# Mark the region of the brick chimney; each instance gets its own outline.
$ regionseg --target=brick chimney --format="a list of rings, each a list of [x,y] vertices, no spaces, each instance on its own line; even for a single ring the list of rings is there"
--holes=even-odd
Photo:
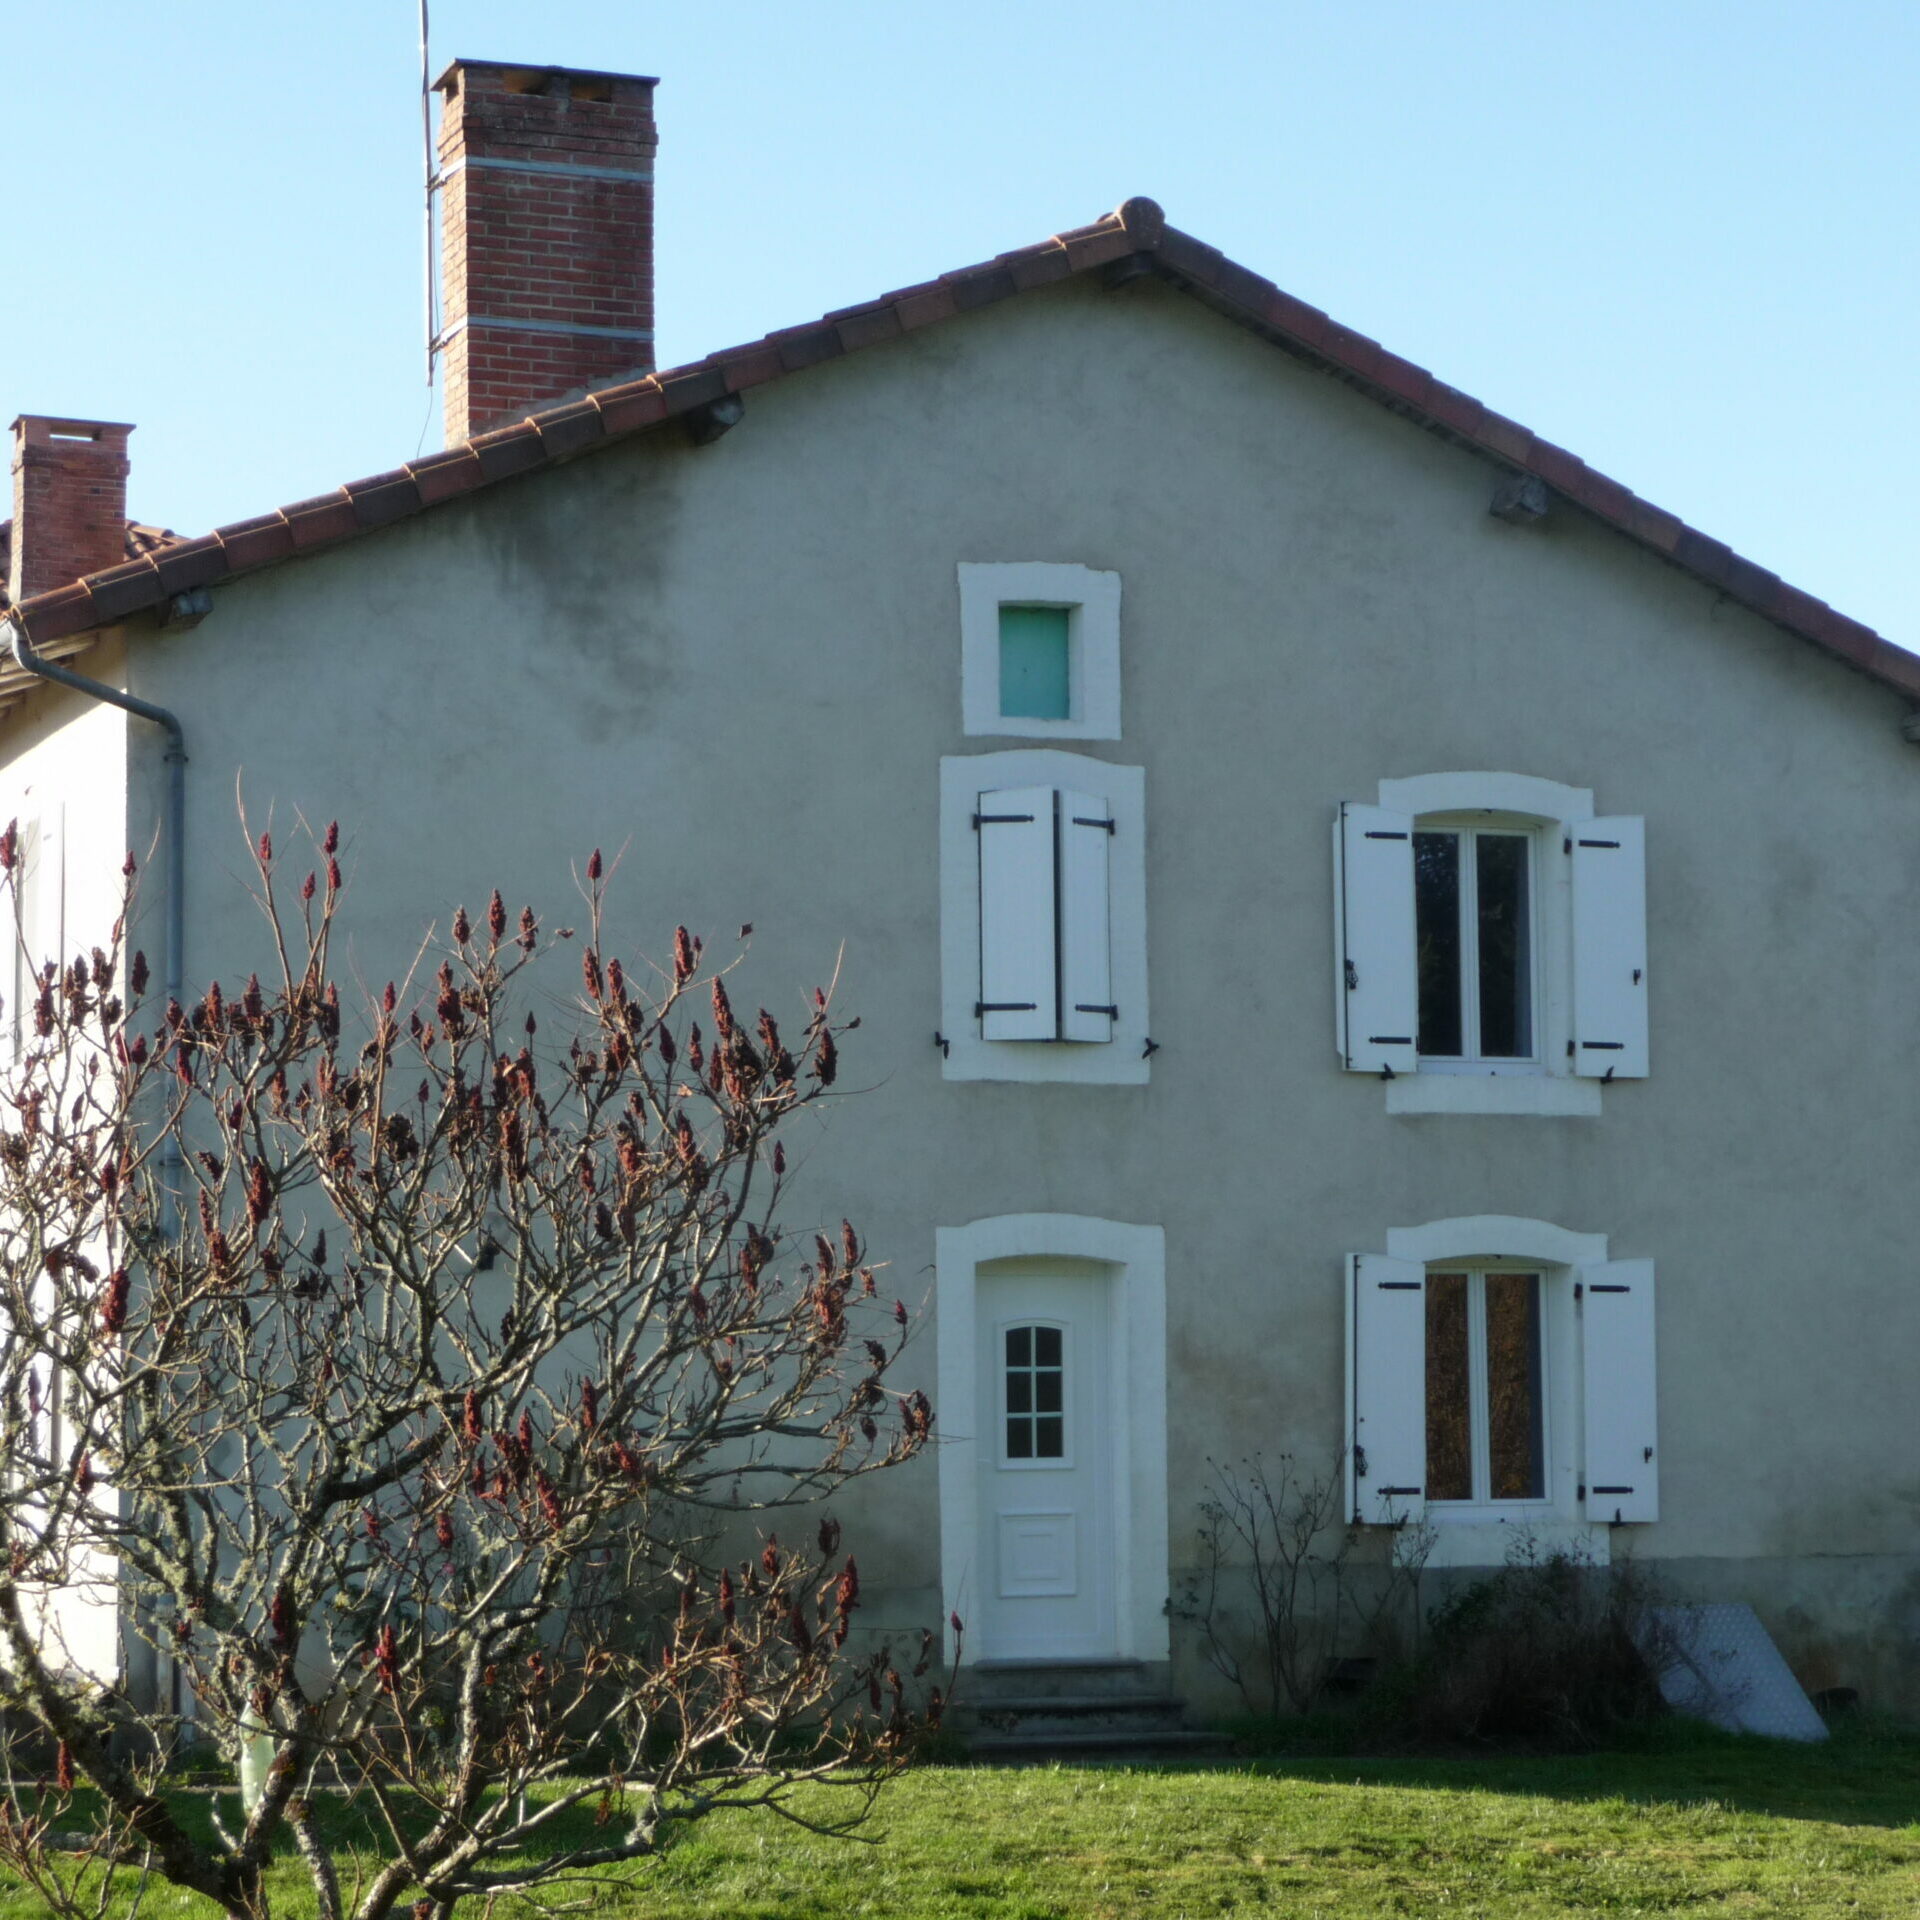
[[[7,591],[13,602],[122,562],[127,556],[126,492],[130,425],[23,414],[13,422],[13,514],[9,543]]]
[[[449,445],[612,377],[653,368],[653,162],[656,140],[650,77],[456,60],[435,83],[443,98],[439,135],[444,422]]]

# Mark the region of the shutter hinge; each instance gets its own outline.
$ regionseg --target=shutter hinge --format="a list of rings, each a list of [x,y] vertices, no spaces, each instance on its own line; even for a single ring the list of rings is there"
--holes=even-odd
[[[1566,1045],[1566,1053],[1569,1060],[1575,1056],[1575,1044],[1570,1038]]]
[[[1587,1495],[1587,1486],[1582,1482],[1577,1489],[1577,1497],[1583,1502]]]
[[[1017,815],[989,815],[976,811],[972,816],[972,825],[976,831],[986,824],[1009,824],[1032,823],[1037,817],[1031,814]]]
[[[1576,1304],[1583,1299],[1584,1289],[1583,1283],[1576,1281],[1573,1290],[1573,1294]]]
[[[1600,1485],[1596,1484],[1591,1490],[1595,1496],[1608,1495],[1618,1496],[1631,1495],[1635,1490],[1632,1486],[1614,1485]]]
[[[1112,835],[1117,831],[1116,824],[1112,818],[1101,819],[1089,817],[1072,816],[1072,824],[1102,828]]]
[[[1592,1290],[1596,1293],[1627,1293],[1631,1291],[1630,1285],[1617,1283],[1594,1283]]]
[[[1117,1005],[1092,1005],[1081,1003],[1076,1003],[1074,1010],[1081,1012],[1093,1012],[1105,1014],[1117,1021],[1119,1010]]]
[[[1037,1010],[1037,1003],[992,1003],[976,1002],[974,1010],[976,1019],[990,1012],[1030,1011]]]
[[[1571,855],[1572,847],[1572,840],[1570,835],[1563,837],[1563,854]]]
[[[1619,850],[1621,843],[1617,840],[1584,839],[1579,840],[1579,845],[1584,848],[1609,849]]]
[[[1420,1497],[1422,1490],[1420,1486],[1385,1486],[1375,1489],[1382,1498],[1397,1497]]]
[[[1363,834],[1366,838],[1376,840],[1407,840],[1411,836],[1405,831],[1368,830]]]

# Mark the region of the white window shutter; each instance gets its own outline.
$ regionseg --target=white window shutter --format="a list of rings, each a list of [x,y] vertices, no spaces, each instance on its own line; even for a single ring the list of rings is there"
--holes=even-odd
[[[1056,961],[1056,793],[1050,786],[987,791],[979,794],[975,820],[979,851],[981,964],[978,1012],[983,1038],[990,1040],[1054,1040],[1058,1035],[1058,987]]]
[[[1390,1524],[1422,1515],[1425,1503],[1425,1272],[1419,1263],[1363,1253],[1351,1259],[1350,1375],[1352,1399],[1348,1465],[1349,1511],[1357,1521]]]
[[[1387,1075],[1416,1071],[1418,993],[1412,836],[1413,816],[1359,803],[1343,803],[1335,827],[1337,1044],[1347,1070]]]
[[[1599,1522],[1650,1522],[1658,1519],[1658,1475],[1654,1265],[1647,1259],[1594,1264],[1580,1269],[1585,1450],[1582,1477],[1587,1519]]]
[[[1113,810],[1106,798],[1063,789],[1059,795],[1059,860],[1060,1038],[1070,1042],[1110,1042],[1118,1010],[1114,1003],[1110,949],[1109,851],[1115,831]]]
[[[1574,1005],[1573,1070],[1578,1076],[1601,1078],[1645,1078],[1649,1071],[1644,821],[1637,817],[1611,817],[1572,823],[1564,830],[1571,844]]]

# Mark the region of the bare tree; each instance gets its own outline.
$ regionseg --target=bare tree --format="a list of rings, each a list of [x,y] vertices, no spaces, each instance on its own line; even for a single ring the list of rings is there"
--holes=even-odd
[[[156,1876],[262,1920],[274,1848],[298,1849],[322,1920],[447,1917],[463,1898],[538,1887],[659,1853],[688,1824],[724,1807],[765,1806],[836,1829],[853,1823],[915,1736],[902,1660],[846,1648],[860,1577],[832,1518],[769,1519],[919,1452],[932,1426],[925,1396],[889,1386],[909,1315],[883,1299],[854,1227],[793,1242],[776,1224],[788,1178],[780,1132],[836,1087],[838,1035],[822,990],[786,1039],[769,1013],[744,1021],[684,927],[659,967],[630,968],[604,949],[602,858],[587,863],[579,996],[552,1047],[527,1004],[536,966],[569,934],[493,900],[399,986],[343,1006],[334,953],[344,888],[334,827],[294,887],[262,835],[253,860],[276,963],[242,984],[154,1012],[145,957],[121,951],[135,880],[109,945],[33,971],[23,1054],[0,1109],[0,1416],[7,1452],[0,1600],[0,1703],[12,1732],[8,1779],[51,1775],[0,1805],[0,1856],[61,1915],[99,1912]],[[253,1791],[207,1838],[162,1770],[189,1714],[199,1735],[240,1756]],[[74,1664],[62,1636],[91,1601],[152,1655],[158,1698]],[[0,884],[18,885],[19,836],[0,835]]]

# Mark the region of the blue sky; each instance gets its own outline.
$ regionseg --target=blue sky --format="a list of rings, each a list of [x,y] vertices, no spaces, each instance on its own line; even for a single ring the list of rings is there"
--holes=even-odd
[[[432,52],[659,74],[659,329],[668,364],[1033,240],[1148,192],[1183,226],[1904,644],[1920,647],[1920,385],[1914,375],[1920,7],[1856,0],[1379,4],[977,0],[963,9],[907,4],[644,4],[639,0],[435,0]],[[244,0],[0,0],[8,69],[6,298],[0,302],[0,418],[22,410],[136,421],[131,511],[194,532],[395,464],[439,440],[424,374],[416,0],[339,0],[295,9]]]

